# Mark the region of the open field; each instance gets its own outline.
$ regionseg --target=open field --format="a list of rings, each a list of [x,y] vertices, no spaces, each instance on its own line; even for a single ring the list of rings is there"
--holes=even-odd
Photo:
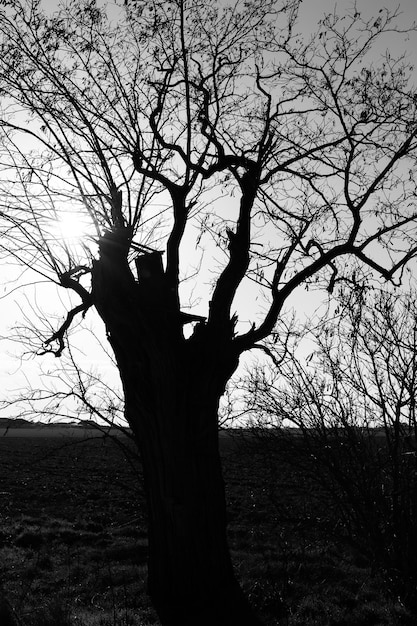
[[[90,430],[77,437],[11,436],[0,437],[0,575],[8,599],[25,626],[147,626],[159,623],[146,596],[146,513],[140,485],[140,470],[133,458],[131,463],[109,438],[91,437]],[[328,626],[416,625],[417,617],[409,614],[401,604],[387,597],[379,577],[363,556],[342,544],[338,522],[300,471],[296,471],[284,461],[270,465],[261,450],[258,455],[238,439],[224,436],[221,440],[229,510],[229,535],[233,558],[240,579],[251,601],[268,625]]]
[[[5,437],[9,439],[22,438],[30,439],[33,438],[62,438],[64,437],[68,439],[93,437],[97,436],[97,431],[92,429],[87,429],[74,427],[72,428],[64,426],[65,427],[45,425],[44,427],[20,428],[0,428],[0,438]]]

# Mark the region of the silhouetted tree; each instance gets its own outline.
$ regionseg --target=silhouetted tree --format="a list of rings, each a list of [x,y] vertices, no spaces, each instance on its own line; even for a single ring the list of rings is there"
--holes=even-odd
[[[337,280],[356,267],[393,281],[416,252],[415,164],[417,121],[415,92],[407,85],[410,68],[405,59],[375,58],[373,44],[400,29],[395,12],[381,11],[376,19],[366,20],[355,10],[340,18],[334,13],[324,18],[312,39],[296,33],[300,0],[251,0],[229,4],[180,0],[116,3],[106,10],[92,0],[70,1],[52,15],[44,14],[38,0],[3,1],[0,17],[0,87],[3,100],[1,166],[4,253],[81,298],[58,328],[44,339],[43,350],[61,356],[72,321],[94,307],[103,320],[122,380],[126,417],[142,454],[149,513],[149,591],[163,624],[256,625],[234,576],[227,544],[224,489],[218,449],[217,418],[219,400],[242,355],[271,333],[287,299],[301,285],[316,280],[331,290]],[[86,233],[80,245],[58,234],[69,212],[84,224]],[[197,311],[182,311],[191,295],[202,299]],[[237,299],[247,289],[244,305],[236,315]],[[193,293],[182,279],[190,278],[198,290]],[[256,303],[267,297],[266,311]],[[199,272],[198,251],[204,251]],[[254,324],[244,327],[249,315]]]

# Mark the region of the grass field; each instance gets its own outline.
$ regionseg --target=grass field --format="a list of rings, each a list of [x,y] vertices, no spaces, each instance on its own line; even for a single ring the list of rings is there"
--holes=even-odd
[[[84,437],[77,438],[28,436],[0,438],[0,563],[1,581],[9,601],[24,626],[147,626],[159,623],[146,595],[146,512],[140,486],[140,471],[136,464],[131,465],[120,450],[109,439]],[[253,605],[269,625],[314,626],[416,625],[417,621],[398,601],[387,596],[379,576],[364,556],[345,545],[337,519],[303,474],[285,461],[270,464],[261,450],[258,454],[235,438],[223,437],[221,441],[228,500],[230,545],[238,576]]]

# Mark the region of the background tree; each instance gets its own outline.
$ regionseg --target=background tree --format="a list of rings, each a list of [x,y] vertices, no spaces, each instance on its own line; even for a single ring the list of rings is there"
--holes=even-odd
[[[68,331],[75,318],[94,308],[103,321],[122,381],[126,418],[142,454],[149,513],[149,591],[163,624],[255,624],[233,574],[227,543],[224,491],[218,450],[217,415],[220,398],[243,353],[271,334],[288,298],[299,286],[315,280],[332,291],[335,282],[353,271],[345,259],[352,258],[357,272],[370,271],[393,281],[416,254],[415,184],[412,175],[416,154],[416,97],[407,80],[411,69],[405,58],[393,59],[388,52],[378,61],[372,54],[374,44],[389,34],[402,32],[396,13],[384,10],[368,21],[355,9],[341,18],[334,13],[324,18],[313,38],[297,34],[299,0],[239,2],[222,6],[211,0],[203,5],[193,0],[140,3],[106,9],[89,0],[68,2],[53,15],[45,15],[37,0],[4,1],[0,17],[0,86],[3,99],[1,170],[4,253],[79,298],[39,351],[62,355]],[[234,314],[243,291],[247,306],[253,282],[267,299],[267,312],[246,307]],[[79,243],[61,237],[70,216],[82,223],[85,234]],[[191,293],[202,299],[197,311],[184,312]],[[194,274],[195,293],[181,279]],[[208,270],[213,280],[208,294],[205,288]]]
[[[307,357],[299,351],[300,339],[289,349],[279,369],[273,371],[260,367],[254,369],[246,381],[248,409],[255,417],[254,424],[261,439],[271,450],[271,442],[278,437],[286,441],[290,460],[310,468],[311,477],[317,484],[325,503],[330,501],[342,523],[345,536],[383,572],[390,591],[415,612],[417,606],[416,569],[417,492],[417,428],[415,399],[417,388],[417,314],[415,293],[401,294],[358,287],[353,293],[341,292],[338,306],[340,317],[333,315],[312,332],[315,344],[315,351]],[[295,426],[301,431],[303,444],[291,431],[282,426]]]

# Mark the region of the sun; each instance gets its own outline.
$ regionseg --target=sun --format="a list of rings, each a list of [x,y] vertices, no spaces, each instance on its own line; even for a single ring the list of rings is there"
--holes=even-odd
[[[77,239],[81,238],[85,233],[85,225],[80,220],[78,215],[70,213],[68,213],[61,216],[59,223],[59,227],[62,232],[63,237],[70,240]]]
[[[82,242],[91,231],[91,226],[84,215],[79,212],[66,210],[64,211],[60,211],[54,225],[54,235],[56,239],[66,244],[76,244]]]

